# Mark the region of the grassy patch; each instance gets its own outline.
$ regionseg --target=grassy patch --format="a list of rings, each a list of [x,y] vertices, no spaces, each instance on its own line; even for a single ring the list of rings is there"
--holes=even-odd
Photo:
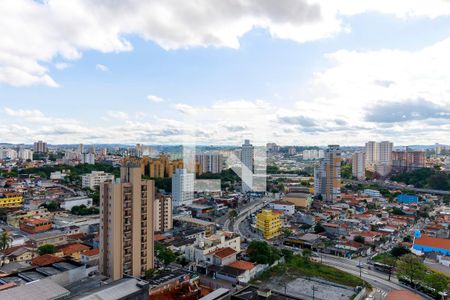
[[[318,263],[309,261],[299,255],[295,256],[287,262],[276,266],[262,273],[254,282],[273,280],[276,277],[285,277],[285,280],[292,280],[298,277],[310,277],[321,278],[335,283],[353,287],[360,286],[367,286],[367,283],[358,277],[335,268]]]
[[[379,263],[384,263],[385,259],[388,258],[395,258],[388,252],[382,252],[384,253],[380,253],[373,257],[372,260]]]

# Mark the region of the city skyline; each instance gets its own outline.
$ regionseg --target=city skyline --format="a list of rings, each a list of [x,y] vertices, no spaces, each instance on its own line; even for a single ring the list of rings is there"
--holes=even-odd
[[[237,144],[249,137],[255,144],[273,141],[282,144],[362,144],[368,140],[390,140],[397,144],[419,144],[450,143],[445,134],[448,130],[450,92],[447,88],[449,60],[446,54],[450,48],[450,4],[442,1],[429,1],[425,4],[415,1],[401,1],[395,6],[387,1],[352,3],[342,0],[335,3],[287,0],[274,7],[269,0],[259,4],[225,2],[220,6],[207,5],[196,7],[156,1],[151,4],[129,1],[126,6],[116,7],[112,1],[97,6],[85,2],[51,1],[19,1],[1,4],[1,10],[8,18],[2,18],[0,31],[5,38],[0,43],[0,130],[3,142],[22,143],[42,139],[52,144],[65,144],[73,141],[87,143],[121,143],[172,144],[191,140],[201,144]],[[134,19],[117,17],[124,9],[134,13]],[[76,17],[66,18],[69,8]]]

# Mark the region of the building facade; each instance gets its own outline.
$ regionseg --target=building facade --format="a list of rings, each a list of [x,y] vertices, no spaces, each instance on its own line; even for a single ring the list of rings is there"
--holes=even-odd
[[[35,142],[33,146],[33,151],[37,153],[46,153],[48,152],[48,148],[47,143],[42,141],[37,141],[39,142]]]
[[[252,191],[253,180],[254,162],[254,148],[252,144],[251,145],[249,140],[245,140],[243,145],[242,146],[241,155],[242,177],[242,192],[244,193]]]
[[[82,178],[82,187],[85,188],[89,188],[93,190],[101,185],[100,184],[106,181],[114,181],[114,175],[107,173],[103,171],[93,171],[89,174],[83,175]]]
[[[125,275],[137,277],[142,276],[146,270],[152,269],[154,265],[154,248],[153,239],[154,235],[153,224],[153,206],[155,194],[154,180],[141,180],[141,170],[138,162],[128,161],[121,169],[121,178],[119,183],[106,182],[101,185],[100,190],[100,230],[99,243],[100,247],[99,262],[99,271],[114,280],[120,279]]]
[[[256,227],[262,234],[265,239],[271,239],[281,234],[282,222],[279,214],[267,209],[263,209],[262,212],[258,213],[256,217]]]
[[[408,172],[425,167],[425,151],[412,151],[407,149],[404,151],[396,151],[392,152],[392,170],[399,173],[404,172]]]
[[[172,177],[172,187],[173,205],[176,207],[184,205],[192,204],[194,197],[194,186],[195,174],[189,172],[185,169],[177,169],[175,173]]]
[[[359,180],[364,180],[365,178],[365,153],[363,152],[355,152],[352,156],[352,175],[358,179]]]
[[[172,199],[168,196],[164,196],[159,194],[155,197],[154,206],[154,232],[164,232],[172,229],[173,227]]]
[[[315,194],[316,196],[321,195],[323,200],[332,202],[337,200],[340,196],[341,180],[341,153],[339,145],[330,145],[325,152],[325,156],[323,160],[321,160],[318,166],[316,166],[314,173],[314,180]]]

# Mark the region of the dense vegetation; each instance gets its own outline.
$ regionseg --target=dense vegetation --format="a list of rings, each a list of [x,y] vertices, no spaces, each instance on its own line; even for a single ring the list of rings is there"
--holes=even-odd
[[[281,254],[280,250],[272,246],[264,241],[257,241],[255,240],[250,242],[247,251],[249,257],[251,261],[260,264],[272,264],[280,258]]]
[[[80,164],[75,166],[62,165],[52,166],[45,166],[34,168],[23,169],[19,171],[19,174],[36,174],[44,178],[49,178],[51,172],[67,170],[70,171],[70,177],[66,180],[79,180],[79,176],[89,173],[93,171],[102,171],[113,174],[116,177],[120,177],[120,168],[107,164],[96,164],[92,165],[88,164]]]
[[[85,205],[81,205],[79,206],[73,206],[71,209],[71,213],[75,215],[88,215],[99,214],[99,209],[95,207],[86,207]]]
[[[398,182],[402,182],[409,185],[413,185],[417,188],[426,188],[444,190],[450,190],[450,175],[435,169],[431,168],[423,168],[410,172],[396,175],[391,177],[390,179]]]

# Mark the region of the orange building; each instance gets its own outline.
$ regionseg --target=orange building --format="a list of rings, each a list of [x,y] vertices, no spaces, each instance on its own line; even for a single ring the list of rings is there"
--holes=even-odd
[[[51,229],[52,229],[52,224],[50,220],[46,219],[42,219],[28,218],[29,219],[24,219],[20,221],[19,226],[20,230],[32,234],[47,231]]]

